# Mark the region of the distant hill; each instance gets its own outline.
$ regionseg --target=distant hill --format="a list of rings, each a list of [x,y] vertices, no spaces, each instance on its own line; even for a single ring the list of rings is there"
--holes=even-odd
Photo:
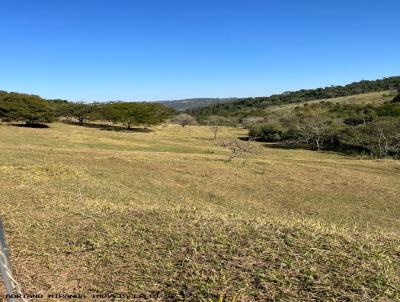
[[[200,108],[206,106],[217,104],[220,104],[232,102],[238,100],[238,98],[193,98],[189,99],[176,100],[166,101],[161,101],[157,102],[174,109],[178,111],[182,111],[196,108]]]

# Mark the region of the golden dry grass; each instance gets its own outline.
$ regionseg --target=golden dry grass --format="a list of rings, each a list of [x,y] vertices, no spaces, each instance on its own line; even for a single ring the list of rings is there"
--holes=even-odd
[[[71,292],[92,293],[117,292],[153,295],[160,291],[159,301],[299,301],[395,301],[400,298],[399,264],[400,194],[400,162],[392,160],[370,160],[331,153],[265,148],[242,166],[241,159],[227,163],[228,151],[213,144],[211,131],[206,127],[183,128],[179,126],[156,127],[149,133],[112,131],[54,123],[48,130],[0,126],[0,213],[4,219],[16,275],[27,293]],[[221,138],[243,136],[245,130],[224,127],[219,134]]]

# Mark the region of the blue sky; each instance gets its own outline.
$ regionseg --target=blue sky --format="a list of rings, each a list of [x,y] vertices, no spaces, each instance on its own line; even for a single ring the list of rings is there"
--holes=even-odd
[[[1,2],[0,35],[0,90],[15,91],[37,94],[47,98],[60,98],[77,101],[134,100],[162,100],[198,97],[232,97],[261,96],[283,91],[348,83],[364,79],[373,79],[400,74],[400,1],[344,0],[273,0],[228,0],[169,0],[112,0],[46,0],[8,0]]]

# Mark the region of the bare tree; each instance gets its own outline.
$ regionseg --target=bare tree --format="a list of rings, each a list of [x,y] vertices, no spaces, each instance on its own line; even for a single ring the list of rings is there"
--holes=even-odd
[[[231,151],[228,160],[230,162],[235,158],[240,157],[244,158],[243,164],[245,164],[250,154],[256,154],[260,151],[258,146],[255,142],[251,141],[250,140],[246,141],[235,139],[227,139],[220,142],[220,146],[227,148]]]
[[[311,145],[312,149],[320,150],[323,145],[329,137],[330,132],[332,128],[331,126],[332,120],[324,115],[317,112],[312,112],[311,114],[303,118],[299,123],[297,127],[298,137],[299,141]]]
[[[224,124],[226,122],[226,118],[216,115],[210,115],[206,121],[206,122],[211,128],[212,132],[213,130],[214,137],[214,141],[217,141],[217,137],[220,126]]]
[[[191,115],[182,113],[176,116],[171,120],[172,122],[180,125],[183,127],[187,126],[188,125],[193,125],[197,124],[197,123],[196,119],[192,116]]]

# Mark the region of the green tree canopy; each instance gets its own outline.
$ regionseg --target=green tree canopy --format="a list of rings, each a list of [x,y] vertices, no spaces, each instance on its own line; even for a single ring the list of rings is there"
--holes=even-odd
[[[29,124],[39,123],[44,122],[51,122],[54,116],[54,112],[52,106],[46,101],[38,96],[32,95],[23,94],[15,93],[4,93],[0,95],[0,118],[5,121],[23,121]]]
[[[129,130],[132,125],[143,125],[147,126],[154,125],[158,124],[164,121],[173,115],[174,110],[163,105],[154,103],[134,102],[113,102],[99,105],[99,109],[104,119],[111,121],[115,123],[121,123],[126,125]]]

